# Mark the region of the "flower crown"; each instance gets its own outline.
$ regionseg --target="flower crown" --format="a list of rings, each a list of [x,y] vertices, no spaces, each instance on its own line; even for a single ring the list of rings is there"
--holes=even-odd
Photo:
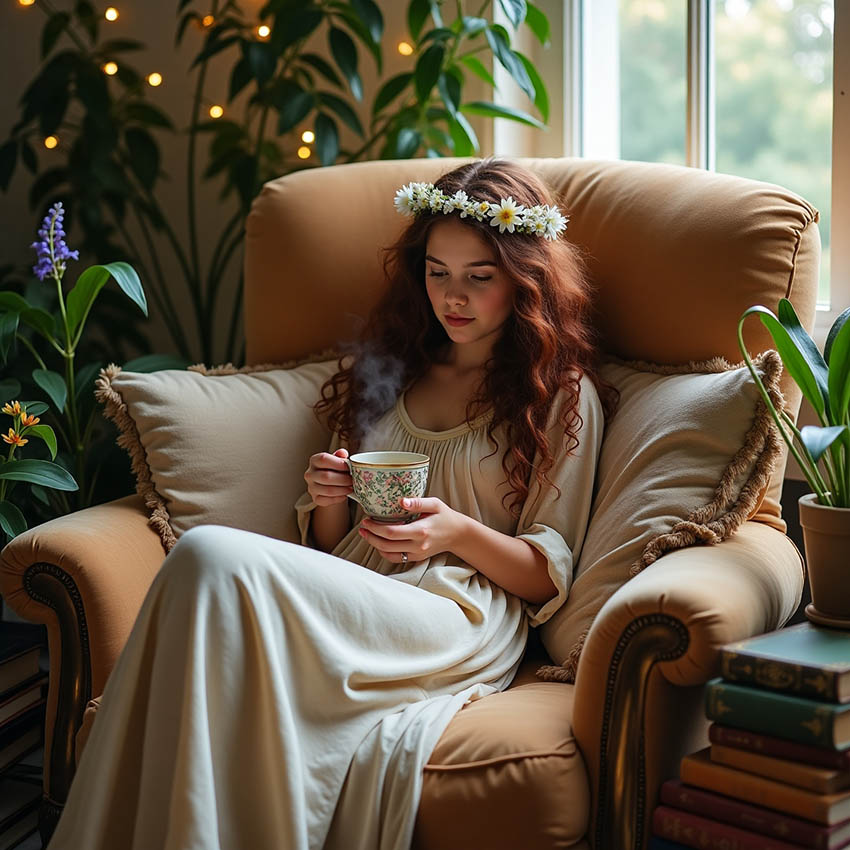
[[[447,214],[459,211],[461,218],[472,217],[479,221],[490,220],[491,226],[498,226],[500,234],[506,231],[540,236],[553,241],[566,228],[569,218],[563,215],[557,206],[543,204],[527,207],[516,203],[511,196],[500,199],[498,204],[469,198],[464,190],[459,190],[450,196],[431,183],[412,182],[396,191],[394,204],[397,211],[406,216],[414,216],[422,212]]]

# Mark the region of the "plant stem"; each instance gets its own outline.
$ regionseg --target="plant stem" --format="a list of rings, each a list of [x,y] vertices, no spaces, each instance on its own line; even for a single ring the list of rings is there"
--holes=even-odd
[[[47,366],[30,341],[18,332],[16,336],[28,349],[39,365],[41,369],[47,370]]]

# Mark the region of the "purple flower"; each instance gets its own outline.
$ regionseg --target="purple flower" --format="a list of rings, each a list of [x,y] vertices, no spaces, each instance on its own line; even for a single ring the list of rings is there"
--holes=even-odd
[[[37,235],[39,239],[30,246],[36,250],[37,256],[37,262],[33,269],[36,276],[43,281],[47,276],[53,275],[60,279],[66,268],[66,259],[79,260],[79,251],[70,251],[64,240],[65,232],[62,227],[64,214],[62,202],[57,202],[48,212]]]

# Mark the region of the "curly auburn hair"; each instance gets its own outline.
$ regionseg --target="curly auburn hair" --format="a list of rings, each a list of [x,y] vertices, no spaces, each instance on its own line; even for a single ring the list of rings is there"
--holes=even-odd
[[[596,351],[588,320],[589,292],[582,259],[577,248],[561,238],[553,241],[534,235],[496,232],[487,220],[480,222],[470,217],[461,221],[476,231],[492,248],[498,264],[514,283],[514,309],[495,345],[478,393],[467,403],[466,420],[470,423],[483,409],[494,409],[486,433],[497,451],[496,429],[504,427],[507,443],[502,460],[511,499],[509,509],[516,517],[528,494],[532,470],[540,484],[552,483],[547,475],[554,462],[554,452],[575,452],[582,423],[578,410],[581,377],[588,374],[596,387],[607,411],[613,407],[612,389],[597,378]],[[425,255],[429,230],[443,215],[417,214],[394,244],[384,250],[384,270],[389,287],[364,326],[358,351],[399,363],[402,392],[424,376],[432,365],[443,361],[449,338],[433,311],[425,286]],[[449,196],[462,189],[471,198],[497,203],[508,195],[522,205],[555,204],[552,194],[538,177],[515,162],[491,158],[464,164],[442,176],[435,185]],[[364,405],[374,404],[374,397],[366,393],[366,381],[357,369],[357,354],[353,361],[343,353],[338,372],[325,383],[315,409],[355,452],[363,436],[358,427]],[[556,394],[563,390],[567,397],[560,414],[566,437],[564,446],[550,446],[545,428]],[[373,422],[394,403],[387,400],[382,409],[369,411]]]

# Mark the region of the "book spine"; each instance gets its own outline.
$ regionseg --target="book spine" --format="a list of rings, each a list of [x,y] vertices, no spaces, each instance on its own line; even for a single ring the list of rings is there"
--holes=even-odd
[[[670,780],[662,784],[660,791],[660,802],[667,806],[715,819],[743,829],[769,836],[780,836],[783,840],[817,850],[829,850],[829,839],[828,830],[813,823],[789,817],[777,811],[763,808],[684,784],[677,780]]]
[[[706,687],[706,715],[712,721],[793,740],[802,743],[835,748],[833,714],[826,705],[802,703],[798,698],[785,697],[781,701],[769,693],[742,686],[728,686],[719,681],[712,681]]]
[[[726,680],[753,685],[772,690],[799,695],[829,702],[838,702],[838,674],[834,671],[807,665],[791,663],[780,659],[753,657],[746,654],[729,650],[721,650],[721,675]]]
[[[850,751],[838,751],[810,746],[746,730],[712,724],[709,729],[710,743],[742,749],[819,766],[844,770],[850,770]]]
[[[688,846],[708,850],[775,850],[795,850],[794,845],[770,837],[749,832],[687,812],[661,806],[656,808],[653,817],[653,832],[662,837],[683,843]]]

